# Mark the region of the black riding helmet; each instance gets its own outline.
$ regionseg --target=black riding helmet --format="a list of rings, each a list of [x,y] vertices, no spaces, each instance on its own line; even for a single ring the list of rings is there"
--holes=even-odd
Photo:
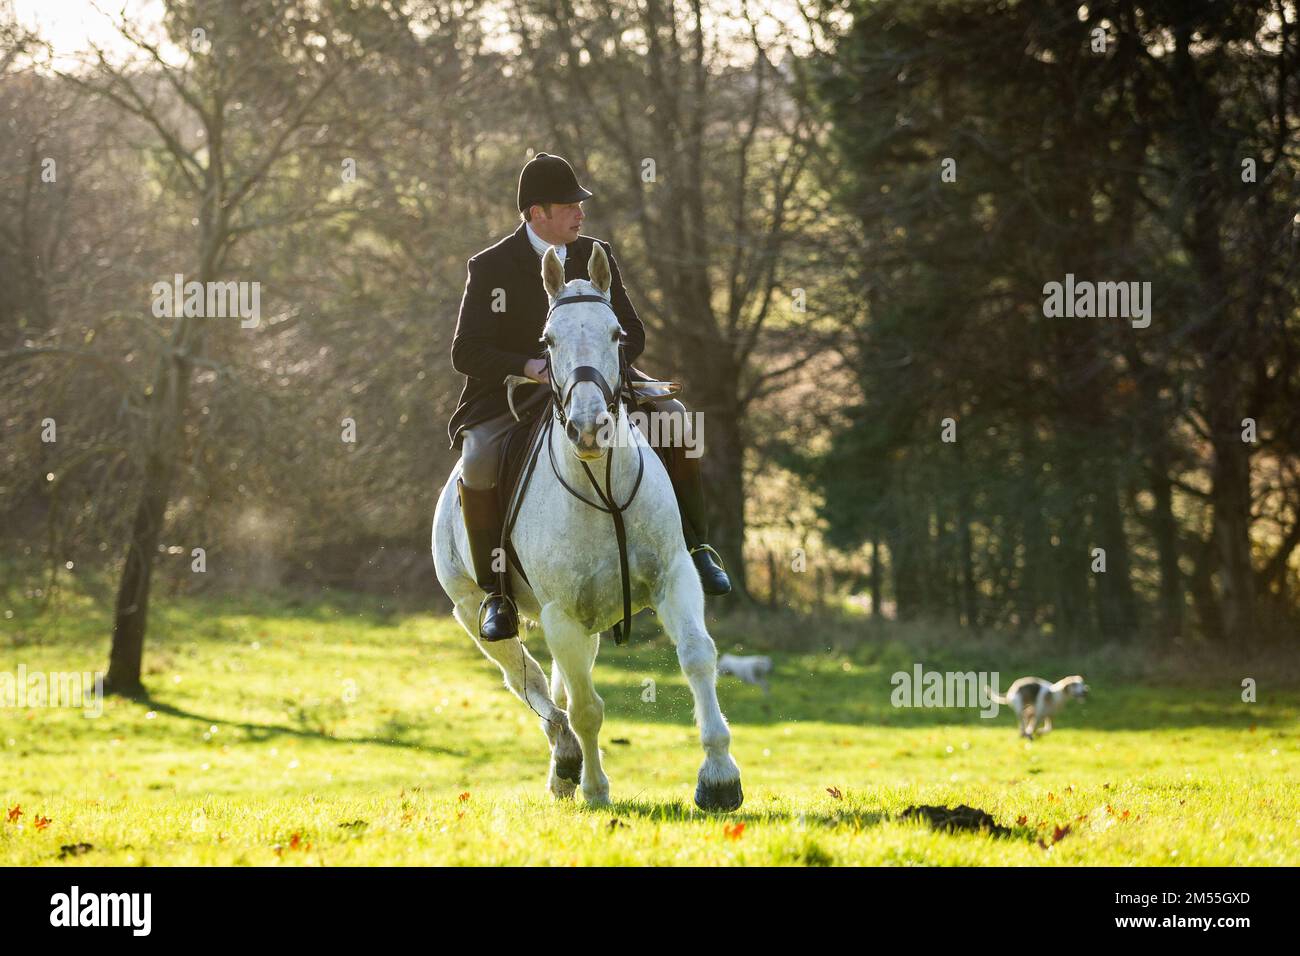
[[[561,157],[543,152],[539,152],[525,164],[520,174],[517,195],[518,210],[522,212],[532,205],[546,203],[574,203],[590,198],[593,194],[580,185],[570,164]]]

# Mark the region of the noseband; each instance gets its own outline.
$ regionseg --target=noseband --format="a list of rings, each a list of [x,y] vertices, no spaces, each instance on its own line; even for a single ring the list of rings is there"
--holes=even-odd
[[[619,345],[619,374],[618,387],[612,390],[600,371],[592,366],[583,365],[575,368],[571,374],[567,385],[561,390],[552,375],[548,377],[554,401],[555,416],[562,426],[568,427],[567,405],[574,387],[581,382],[592,382],[601,390],[607,412],[616,417],[619,393],[625,382],[623,340],[627,334],[621,331]],[[604,295],[588,294],[577,294],[556,299],[547,314],[547,322],[555,310],[564,305],[583,302],[598,302],[610,307],[608,299]]]

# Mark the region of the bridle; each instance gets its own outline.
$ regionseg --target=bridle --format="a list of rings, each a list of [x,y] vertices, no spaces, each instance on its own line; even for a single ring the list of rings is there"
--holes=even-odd
[[[631,635],[631,600],[625,524],[623,514],[636,497],[644,474],[645,462],[642,446],[634,442],[638,457],[637,475],[626,501],[620,505],[615,502],[611,485],[612,465],[616,443],[607,449],[603,489],[585,461],[579,460],[599,501],[592,501],[569,485],[561,474],[555,459],[551,433],[553,424],[558,421],[567,432],[570,425],[566,409],[573,387],[582,382],[592,382],[599,388],[605,401],[606,410],[617,422],[621,394],[627,389],[627,400],[632,404],[627,362],[624,348],[625,332],[621,332],[618,347],[618,386],[613,390],[599,370],[587,365],[577,366],[570,374],[567,385],[562,389],[548,373],[555,414],[547,421],[542,439],[546,446],[553,474],[566,491],[586,504],[611,515],[614,525],[619,556],[624,612],[622,626],[614,624],[615,643],[623,644]],[[547,313],[547,321],[555,310],[565,305],[586,302],[600,302],[613,311],[606,296],[594,294],[575,294],[555,299]]]
[[[598,369],[586,365],[578,366],[572,371],[567,386],[561,389],[552,376],[548,375],[548,380],[554,401],[554,415],[563,427],[568,428],[567,404],[571,396],[572,389],[582,382],[592,382],[599,388],[605,401],[606,411],[617,417],[618,393],[622,388],[626,379],[624,372],[625,358],[622,344],[627,334],[621,331],[619,342],[619,376],[617,389],[611,389],[607,381]],[[586,302],[599,302],[612,309],[606,296],[595,294],[576,294],[556,299],[547,313],[547,322],[556,309],[564,305]],[[544,337],[538,341],[546,346],[549,354],[549,346]]]

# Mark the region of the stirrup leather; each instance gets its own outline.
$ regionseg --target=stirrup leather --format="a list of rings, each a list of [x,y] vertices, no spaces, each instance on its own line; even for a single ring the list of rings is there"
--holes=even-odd
[[[700,544],[693,547],[688,548],[688,555],[692,556],[699,551],[707,551],[713,555],[719,567],[725,571],[725,566],[719,553],[711,546],[707,544]]]

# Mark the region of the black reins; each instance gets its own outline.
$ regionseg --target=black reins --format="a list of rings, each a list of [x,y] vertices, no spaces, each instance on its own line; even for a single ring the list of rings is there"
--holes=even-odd
[[[599,370],[591,366],[578,366],[571,372],[567,385],[561,390],[553,376],[548,375],[554,409],[539,433],[541,442],[545,443],[553,474],[567,492],[589,506],[610,514],[613,521],[619,558],[623,603],[623,620],[613,628],[616,645],[625,643],[631,636],[631,609],[630,576],[624,511],[631,505],[637,494],[644,474],[644,455],[640,444],[634,442],[638,457],[638,468],[635,481],[626,501],[620,505],[615,502],[612,486],[612,461],[616,442],[607,449],[603,488],[585,461],[579,460],[599,500],[594,502],[569,485],[560,473],[552,444],[552,429],[557,420],[567,431],[569,426],[567,404],[574,387],[581,382],[592,382],[600,389],[607,410],[614,418],[616,428],[620,399],[625,397],[630,408],[634,401],[630,391],[629,370],[623,343],[626,333],[621,333],[618,347],[619,371],[617,388],[612,389]],[[576,294],[556,299],[547,313],[547,320],[558,307],[581,302],[598,302],[610,307],[609,301],[604,295]],[[507,538],[522,505],[522,488],[515,501],[515,509],[506,529]],[[530,479],[536,459],[530,454],[531,461],[525,479],[525,486]]]

